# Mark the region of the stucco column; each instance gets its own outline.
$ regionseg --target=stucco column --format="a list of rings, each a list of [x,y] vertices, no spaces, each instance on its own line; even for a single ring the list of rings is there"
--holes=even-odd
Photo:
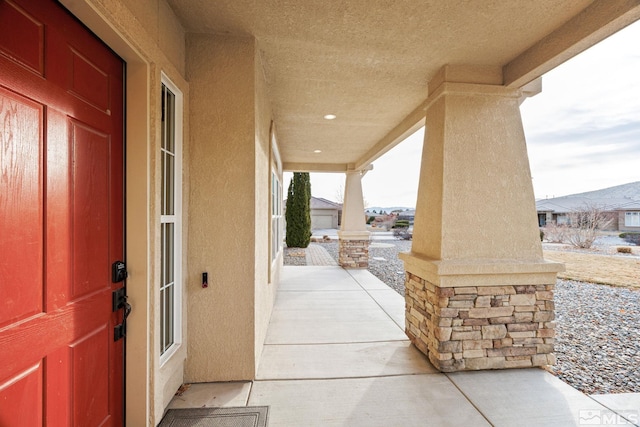
[[[446,372],[468,370],[539,366],[554,363],[554,313],[553,292],[560,265],[543,261],[532,184],[518,102],[521,92],[497,85],[451,82],[441,78],[430,92],[412,248],[412,253],[401,254],[406,270],[406,333],[415,345],[427,355],[436,368]]]
[[[366,227],[366,221],[364,211],[364,204],[361,179],[362,179],[362,171],[351,171],[346,173],[345,187],[343,205],[341,228],[338,233],[339,237],[339,265],[346,268],[364,268],[368,267],[369,232]]]

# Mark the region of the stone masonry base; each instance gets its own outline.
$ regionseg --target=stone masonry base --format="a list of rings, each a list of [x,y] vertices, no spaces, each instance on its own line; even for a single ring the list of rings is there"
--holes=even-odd
[[[339,263],[341,267],[348,268],[368,268],[369,246],[369,240],[353,240],[339,239]]]
[[[555,330],[553,292],[555,285],[451,287],[439,287],[407,271],[406,278],[406,333],[415,346],[428,356],[433,365],[442,372],[529,367],[555,364],[554,337]]]

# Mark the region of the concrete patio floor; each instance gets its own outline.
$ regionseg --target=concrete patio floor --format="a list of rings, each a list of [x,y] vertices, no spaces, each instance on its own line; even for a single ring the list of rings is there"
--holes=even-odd
[[[286,266],[283,273],[256,379],[252,382],[194,384],[180,396],[175,397],[168,408],[188,408],[208,406],[269,406],[269,426],[567,426],[594,425],[640,425],[640,394],[586,396],[542,369],[525,369],[444,374],[434,369],[425,356],[412,346],[404,333],[404,299],[366,270],[347,270],[333,266]]]

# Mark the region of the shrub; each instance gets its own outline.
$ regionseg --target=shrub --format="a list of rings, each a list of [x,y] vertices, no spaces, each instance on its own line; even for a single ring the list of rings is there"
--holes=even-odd
[[[545,236],[545,234],[543,230],[540,230],[540,240],[543,241]]]
[[[570,226],[568,231],[567,240],[574,247],[586,249],[590,248],[598,235],[598,231],[605,228],[610,225],[613,219],[609,214],[599,207],[586,204],[584,207],[577,209],[569,213],[569,220]]]
[[[369,224],[371,224],[374,220],[375,222],[375,217],[373,216],[369,216],[369,218],[368,218],[366,223]]]
[[[562,224],[558,225],[555,221],[551,221],[546,224],[544,233],[547,240],[552,243],[564,243],[566,236],[568,227]]]
[[[303,173],[295,172],[288,189],[288,195],[286,207],[286,241],[287,247],[295,247],[304,248],[308,247],[312,233],[311,232],[310,203],[311,193],[309,173]]]
[[[397,221],[396,221],[392,228],[408,228],[409,226],[410,225],[408,220],[399,220]]]
[[[408,228],[404,227],[400,228],[396,228],[393,230],[393,234],[397,239],[404,240],[411,240],[412,238],[412,233],[408,231]]]
[[[620,237],[624,239],[627,243],[633,244],[637,246],[640,246],[640,233],[630,232],[620,233]]]
[[[620,253],[631,254],[632,252],[632,251],[630,247],[617,247],[617,252]]]

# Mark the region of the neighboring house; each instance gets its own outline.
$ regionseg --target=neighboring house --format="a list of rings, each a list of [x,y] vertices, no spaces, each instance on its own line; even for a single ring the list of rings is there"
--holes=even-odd
[[[312,197],[310,201],[311,217],[311,222],[312,230],[321,229],[336,229],[341,225],[342,205],[323,198]]]
[[[413,233],[412,251],[401,255],[406,268],[407,336],[440,371],[495,369],[553,364],[553,304],[547,304],[561,266],[544,261],[531,216],[533,194],[519,104],[540,91],[542,75],[638,19],[640,8],[638,1],[449,1],[426,2],[189,0],[0,0],[0,308],[0,425],[157,426],[176,391],[184,383],[255,380],[283,270],[282,205],[284,171],[339,173],[345,176],[345,200],[339,236],[340,264],[345,267],[367,267],[370,236],[363,217],[362,177],[374,162],[422,126],[427,126],[417,205],[430,209]],[[505,287],[535,285],[544,292],[510,296],[512,306],[475,308],[474,325],[497,324],[479,349],[480,326],[465,326],[470,313],[448,298],[456,288],[507,304]],[[537,331],[538,339],[523,339],[520,330]]]
[[[551,222],[561,225],[570,223],[570,216],[572,212],[593,208],[603,211],[611,220],[610,224],[603,229],[608,230],[631,231],[640,231],[640,181],[590,192],[554,198],[537,200],[536,207],[538,218],[538,225],[542,227]]]
[[[312,196],[310,200],[310,204],[311,226],[312,230],[323,229],[338,229],[341,223],[342,209],[342,205],[323,198],[319,198]],[[286,198],[283,202],[284,209],[283,218],[286,211]],[[286,230],[286,221],[284,227]]]
[[[415,219],[415,215],[416,213],[415,209],[411,209],[400,212],[399,212],[397,220],[405,220],[409,221],[410,224],[413,225]]]
[[[623,231],[631,231],[640,232],[640,201],[633,201],[623,205],[619,207],[618,212],[618,230]]]

